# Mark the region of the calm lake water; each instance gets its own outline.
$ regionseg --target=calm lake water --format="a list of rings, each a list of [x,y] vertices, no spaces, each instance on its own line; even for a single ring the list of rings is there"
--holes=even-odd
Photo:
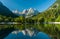
[[[0,25],[0,39],[51,39],[52,35],[54,38],[57,38],[57,36],[59,37],[59,34],[57,28],[59,28],[60,29],[58,25],[54,25],[54,24],[20,24],[20,25],[15,25],[15,24],[14,25]],[[57,26],[58,26],[58,27]],[[55,29],[56,29],[56,30]],[[57,31],[56,30],[57,30]],[[58,34],[58,35],[57,35]],[[55,36],[55,37],[54,37]]]
[[[11,33],[6,37],[3,39],[50,39],[50,37],[46,34],[42,32],[38,32],[37,34],[30,36],[28,33],[24,34],[26,32],[22,33],[24,32],[14,31]]]

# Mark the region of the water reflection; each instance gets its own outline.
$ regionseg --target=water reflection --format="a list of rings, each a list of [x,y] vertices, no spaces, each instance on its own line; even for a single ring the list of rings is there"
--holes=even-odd
[[[46,34],[42,32],[39,32],[35,35],[30,36],[29,34],[25,34],[25,36],[23,32],[15,31],[12,32],[14,33],[10,33],[7,37],[4,38],[7,39],[50,39],[50,37]],[[16,33],[15,34],[15,32],[16,32]]]
[[[4,38],[4,39],[21,39],[22,38],[22,39],[37,39],[38,38],[38,39],[45,39],[46,38],[49,39],[50,36],[52,39],[55,39],[55,38],[57,39],[60,38],[60,25],[55,25],[55,24],[20,24],[20,25],[0,25],[0,39],[3,39]],[[7,35],[6,33],[8,33]],[[7,31],[5,32],[5,31]],[[3,33],[4,32],[4,33]],[[3,34],[3,35],[2,35]],[[45,37],[46,36],[46,37]]]

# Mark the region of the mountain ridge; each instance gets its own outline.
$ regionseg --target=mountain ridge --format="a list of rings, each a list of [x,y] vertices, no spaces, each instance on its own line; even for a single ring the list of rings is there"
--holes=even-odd
[[[32,16],[37,15],[39,11],[35,9],[31,8],[27,9],[25,9],[21,12],[17,11],[19,10],[12,11],[13,13],[18,15],[19,16],[31,17]]]
[[[0,15],[3,15],[9,17],[18,17],[18,16],[14,14],[5,6],[4,6],[2,2],[0,2]]]
[[[48,22],[52,21],[53,22],[54,21],[59,17],[60,13],[59,14],[60,10],[60,3],[59,5],[60,0],[57,0],[52,6],[45,11],[43,12],[39,12],[41,13],[35,16],[31,17],[32,19],[36,19],[40,21],[41,20],[43,20],[44,22],[44,20]]]

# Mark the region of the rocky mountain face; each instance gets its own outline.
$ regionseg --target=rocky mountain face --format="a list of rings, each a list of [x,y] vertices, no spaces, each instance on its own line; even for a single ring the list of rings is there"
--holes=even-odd
[[[12,13],[9,9],[0,2],[0,15],[2,15],[10,17],[17,17],[17,15]]]
[[[25,16],[27,18],[38,14],[40,12],[38,10],[31,8],[29,9],[25,9],[21,12],[20,12],[17,10],[12,11],[13,13],[18,15],[19,16]]]

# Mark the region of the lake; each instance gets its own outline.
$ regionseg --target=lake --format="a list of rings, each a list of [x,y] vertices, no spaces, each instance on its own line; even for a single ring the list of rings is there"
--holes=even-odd
[[[19,25],[15,24],[12,24],[8,25],[10,24],[6,24],[2,25],[1,23],[0,28],[0,39],[59,39],[60,37],[60,30],[59,32],[60,28],[59,27],[60,25],[56,24],[58,25],[52,24],[17,24]]]
[[[50,37],[46,34],[42,32],[38,32],[36,35],[36,33],[32,35],[28,33],[26,33],[23,31],[19,32],[21,31],[14,31],[11,33],[6,37],[3,39],[50,39]],[[28,30],[28,32],[29,32],[29,31]],[[31,36],[30,37],[30,35],[31,35]]]

